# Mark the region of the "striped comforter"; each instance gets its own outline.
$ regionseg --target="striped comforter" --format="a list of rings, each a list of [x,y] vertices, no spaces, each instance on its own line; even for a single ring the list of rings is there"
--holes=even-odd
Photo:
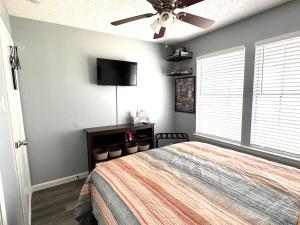
[[[172,224],[257,224],[300,225],[299,213],[300,209],[300,170],[241,153],[198,142],[186,142],[135,154],[106,162],[97,167],[89,176],[81,192],[75,212],[77,220],[83,225],[89,225],[92,212],[100,224],[160,224],[165,225]]]

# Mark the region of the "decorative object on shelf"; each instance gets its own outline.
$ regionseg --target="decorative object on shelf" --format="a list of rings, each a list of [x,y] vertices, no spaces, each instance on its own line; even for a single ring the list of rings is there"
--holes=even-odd
[[[149,136],[146,134],[137,134],[137,138],[140,139],[147,138]]]
[[[145,110],[139,109],[141,110],[137,110],[136,115],[135,117],[132,112],[129,112],[129,123],[130,125],[134,125],[140,123],[149,123],[149,118],[148,114]]]
[[[134,116],[132,112],[129,112],[129,123],[130,125],[134,125],[140,123],[139,120],[139,118],[135,116]]]
[[[144,151],[149,149],[150,145],[149,143],[145,142],[139,142],[138,145],[138,150],[140,151]]]
[[[113,146],[108,148],[108,153],[110,158],[116,158],[122,155],[122,149],[120,147],[116,146]]]
[[[178,62],[183,60],[190,59],[193,57],[193,52],[191,51],[187,51],[185,47],[180,47],[182,48],[175,49],[173,50],[173,54],[168,57],[167,61],[174,62]]]
[[[127,149],[128,154],[130,154],[134,153],[138,151],[138,147],[137,144],[133,143],[129,143],[131,144],[128,144]]]
[[[179,78],[175,79],[175,111],[178,112],[195,113],[195,77],[185,77],[183,78]]]
[[[174,69],[170,70],[167,76],[183,76],[192,75],[193,73],[193,68],[189,67],[190,68],[182,68]]]
[[[148,114],[145,110],[139,109],[141,110],[137,110],[136,114],[136,118],[137,116],[139,121],[141,123],[149,123],[149,118]]]
[[[17,90],[18,88],[17,82],[17,78],[16,75],[17,77],[16,71],[21,69],[21,67],[19,59],[17,50],[17,46],[10,46],[10,61],[12,74],[13,82],[14,89]]]
[[[108,151],[101,148],[97,148],[99,149],[94,149],[94,157],[96,161],[99,161],[104,160],[108,158]]]
[[[134,137],[133,136],[133,132],[132,131],[128,131],[127,134],[127,140],[125,141],[130,142],[132,142]]]

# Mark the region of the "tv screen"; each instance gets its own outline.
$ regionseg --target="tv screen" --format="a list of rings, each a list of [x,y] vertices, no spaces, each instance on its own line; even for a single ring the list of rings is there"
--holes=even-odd
[[[104,85],[125,86],[136,86],[137,84],[137,63],[135,62],[121,61],[117,60],[103,59],[97,58],[97,84],[100,85]]]

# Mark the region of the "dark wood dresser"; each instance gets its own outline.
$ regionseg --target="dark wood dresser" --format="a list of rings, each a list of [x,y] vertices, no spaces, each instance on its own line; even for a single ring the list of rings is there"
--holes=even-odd
[[[121,157],[127,155],[126,149],[127,145],[131,142],[148,142],[150,145],[150,149],[154,147],[154,123],[149,123],[145,124],[141,122],[140,124],[132,125],[125,124],[121,125],[107,126],[102,127],[88,128],[84,130],[86,132],[87,142],[88,161],[89,171],[90,173],[94,169],[97,162],[94,157],[93,151],[100,148],[103,149],[114,146],[117,146],[122,149],[122,153]],[[128,135],[130,131],[133,135],[133,141],[129,141]]]

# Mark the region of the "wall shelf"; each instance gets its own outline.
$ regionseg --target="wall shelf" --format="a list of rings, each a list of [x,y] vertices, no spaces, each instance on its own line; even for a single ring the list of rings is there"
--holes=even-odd
[[[167,61],[172,62],[177,62],[193,58],[193,52],[191,51],[186,51],[185,47],[178,49],[173,51],[173,53],[167,60]]]
[[[172,74],[167,74],[167,76],[177,77],[178,76],[188,76],[194,74],[192,73],[176,73]]]
[[[172,62],[177,62],[189,59],[191,59],[194,57],[192,56],[169,56],[171,57],[167,59],[167,61]]]
[[[180,47],[182,48],[174,49],[172,55],[170,55],[167,59],[168,62],[173,62],[172,67],[174,67],[167,72],[167,76],[172,77],[186,76],[190,75],[189,76],[193,75],[193,68],[176,68],[176,62],[179,62],[185,60],[194,58],[193,57],[193,52],[191,51],[187,51],[185,47]]]
[[[173,69],[169,71],[168,70],[167,76],[175,76],[173,77],[177,76],[175,77],[180,76],[185,76],[192,75],[193,73],[193,68],[189,67],[190,68],[183,68]]]

